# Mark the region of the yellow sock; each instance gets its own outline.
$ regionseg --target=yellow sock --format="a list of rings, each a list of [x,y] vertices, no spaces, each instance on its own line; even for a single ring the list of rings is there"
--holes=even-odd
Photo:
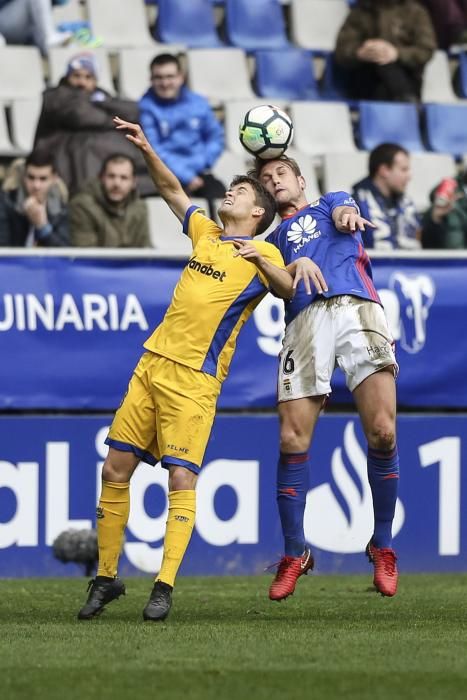
[[[195,520],[196,506],[196,497],[194,489],[169,492],[169,510],[164,541],[164,551],[161,569],[156,579],[164,582],[173,587],[176,576],[192,534]]]
[[[130,505],[129,482],[123,483],[110,482],[103,480],[101,494],[97,511],[97,525],[99,560],[97,576],[116,577],[118,562],[123,541],[124,531],[128,521]]]

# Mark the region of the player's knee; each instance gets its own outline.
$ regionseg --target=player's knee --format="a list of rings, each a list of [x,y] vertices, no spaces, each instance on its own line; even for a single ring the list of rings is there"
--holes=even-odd
[[[117,483],[120,483],[129,481],[138,461],[131,453],[121,453],[111,448],[107,457],[104,462],[102,472],[102,478],[106,481]]]
[[[197,479],[197,475],[193,472],[186,468],[181,466],[169,466],[169,491],[188,490],[193,490],[195,487]]]
[[[308,449],[308,436],[296,426],[292,424],[287,425],[283,425],[281,429],[280,442],[280,449],[282,453],[294,453],[303,452]]]
[[[381,421],[373,426],[368,436],[368,440],[369,446],[373,449],[384,451],[388,451],[394,448],[395,444],[395,431],[392,422]]]

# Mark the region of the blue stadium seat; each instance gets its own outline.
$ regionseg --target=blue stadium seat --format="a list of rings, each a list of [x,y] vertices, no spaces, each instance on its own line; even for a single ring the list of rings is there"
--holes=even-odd
[[[457,105],[427,104],[424,108],[425,114],[427,139],[430,149],[437,152],[448,153],[454,156],[459,156],[467,153],[467,106]]]
[[[350,101],[347,88],[348,82],[347,71],[335,62],[333,52],[326,55],[323,73],[321,80],[321,98],[327,100]]]
[[[410,151],[425,151],[422,141],[416,104],[404,103],[363,101],[359,103],[359,133],[360,149],[371,150],[380,143],[387,142],[397,143]]]
[[[256,51],[262,49],[276,49],[290,46],[287,36],[282,8],[279,0],[225,0],[225,26],[227,38],[230,44],[238,47],[248,52]]]
[[[287,48],[272,50],[260,50],[255,53],[256,64],[255,83],[256,91],[258,95],[269,98],[280,98],[290,100],[309,100],[318,99],[319,95],[315,78],[313,71],[312,56],[311,52],[296,48]]]
[[[158,12],[154,35],[157,40],[170,44],[184,44],[191,48],[205,48],[218,47],[223,45],[218,36],[214,18],[212,0],[166,0],[158,0]]]
[[[463,97],[467,97],[467,53],[463,52],[459,55],[459,85],[460,93]]]

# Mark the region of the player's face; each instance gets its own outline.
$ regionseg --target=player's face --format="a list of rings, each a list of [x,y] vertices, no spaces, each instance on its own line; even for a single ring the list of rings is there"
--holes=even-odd
[[[257,206],[255,199],[255,192],[249,183],[240,183],[232,187],[227,190],[218,210],[219,216],[222,222],[228,219],[244,219],[249,217]]]
[[[400,152],[395,155],[392,165],[385,169],[385,179],[389,190],[395,195],[399,195],[404,193],[411,178],[410,158],[405,153]]]
[[[261,168],[260,180],[265,187],[274,198],[279,208],[292,204],[306,203],[304,191],[305,187],[305,182],[303,177],[296,175],[289,165],[281,161],[275,160],[270,160]]]
[[[101,182],[106,195],[109,201],[117,204],[123,201],[135,187],[136,183],[131,164],[127,161],[112,161],[107,164],[106,169],[101,178]]]
[[[39,202],[44,202],[47,196],[48,190],[55,180],[55,175],[52,166],[48,165],[44,166],[40,166],[28,165],[25,172],[24,179],[25,188],[28,196],[34,196]]]
[[[95,90],[97,86],[97,82],[96,78],[93,73],[87,70],[83,69],[76,69],[71,72],[67,79],[69,86],[80,88],[87,92],[91,93]]]
[[[152,88],[155,94],[162,99],[171,100],[176,99],[184,82],[184,76],[175,63],[166,63],[168,64],[153,67],[151,73],[151,80]]]

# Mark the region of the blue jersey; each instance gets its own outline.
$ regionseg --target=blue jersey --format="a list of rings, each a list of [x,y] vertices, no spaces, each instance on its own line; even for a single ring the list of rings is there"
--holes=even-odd
[[[347,192],[333,192],[325,195],[300,210],[292,216],[284,219],[266,240],[279,248],[287,266],[300,257],[310,257],[320,268],[329,289],[322,296],[327,298],[339,295],[348,294],[380,303],[379,297],[374,286],[370,261],[364,249],[360,231],[351,234],[338,231],[332,219],[332,213],[335,208],[341,206],[353,206],[358,209],[356,203]],[[313,288],[311,296],[307,294],[303,283],[301,282],[293,299],[287,302],[285,320],[287,324],[294,319],[301,310],[310,304],[319,296]]]

